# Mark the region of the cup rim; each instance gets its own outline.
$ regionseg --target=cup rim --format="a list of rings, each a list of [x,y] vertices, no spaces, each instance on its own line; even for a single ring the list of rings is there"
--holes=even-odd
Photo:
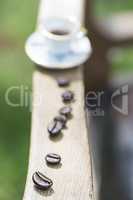
[[[44,28],[38,32],[42,33],[40,34],[43,36],[53,40],[58,41],[68,40],[75,34],[79,31],[80,31],[81,27],[82,27],[80,23],[75,19],[71,17],[62,17],[64,18],[60,17],[49,17],[44,19],[46,20],[46,21],[51,19],[52,21],[52,19],[55,20],[63,20],[67,22],[69,21],[70,23],[74,24],[76,28],[75,27],[75,31],[73,31],[70,33],[66,35],[60,35],[62,36],[56,35],[54,34],[48,31],[48,30]]]

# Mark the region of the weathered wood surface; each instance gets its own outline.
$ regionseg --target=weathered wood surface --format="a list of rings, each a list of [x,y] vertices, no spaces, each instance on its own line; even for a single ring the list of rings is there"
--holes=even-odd
[[[90,200],[94,199],[93,195],[91,161],[88,142],[88,138],[86,124],[84,106],[84,92],[83,75],[83,71],[82,67],[63,71],[54,71],[44,70],[40,71],[36,70],[33,76],[33,102],[32,123],[31,138],[30,157],[28,173],[25,191],[24,195],[23,200],[46,200],[44,199],[53,200]],[[68,89],[72,90],[75,94],[76,101],[72,104],[73,112],[73,117],[68,123],[68,128],[64,130],[62,136],[61,136],[55,140],[50,140],[47,130],[47,125],[55,115],[57,115],[58,111],[63,104],[61,99],[61,95],[64,89],[58,87],[56,81],[57,77],[61,76],[70,77],[71,83]],[[38,23],[42,18],[47,16],[51,11],[54,15],[59,14],[58,10],[59,6],[62,7],[62,14],[75,15],[79,20],[83,21],[83,8],[84,2],[80,0],[75,0],[71,1],[65,0],[43,0],[40,9],[40,13]],[[47,192],[41,193],[37,191],[33,186],[32,179],[32,174],[38,170],[40,171],[52,179],[54,184],[52,190]],[[59,153],[62,158],[62,166],[59,168],[51,168],[46,166],[45,161],[45,155],[50,152]]]

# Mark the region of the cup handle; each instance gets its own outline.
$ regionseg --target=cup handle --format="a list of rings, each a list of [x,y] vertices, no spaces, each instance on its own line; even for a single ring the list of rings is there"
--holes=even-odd
[[[81,27],[81,28],[77,35],[77,39],[81,39],[85,36],[87,35],[87,29],[83,27]]]

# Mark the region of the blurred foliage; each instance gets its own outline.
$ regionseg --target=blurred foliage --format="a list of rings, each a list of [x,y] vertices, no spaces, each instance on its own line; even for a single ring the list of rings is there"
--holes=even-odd
[[[0,126],[0,168],[1,172],[0,181],[0,200],[18,200],[22,199],[23,193],[27,170],[28,160],[29,137],[30,135],[30,113],[28,107],[18,108],[14,108],[7,105],[5,101],[5,94],[8,88],[12,86],[27,86],[31,92],[31,78],[33,69],[33,65],[25,55],[24,50],[24,44],[25,40],[30,33],[34,30],[35,26],[36,18],[37,14],[38,0],[22,0],[24,1],[16,0],[1,0],[0,3],[0,111],[1,115]],[[13,93],[12,97],[14,101],[19,101],[19,95],[17,91]]]
[[[3,33],[7,35],[8,35],[9,33],[10,37],[14,37],[15,40],[21,42],[22,39],[26,38],[29,33],[30,32],[34,30],[36,17],[37,15],[37,8],[39,1],[37,0],[22,0],[24,1],[16,0],[1,0],[0,3],[0,31],[1,35]]]
[[[109,57],[111,58],[110,60],[112,63],[112,69],[114,73],[118,72],[122,74],[128,74],[133,71],[133,48],[115,48],[117,49],[113,49],[111,54],[113,54]]]
[[[25,40],[30,33],[34,30],[36,21],[38,4],[40,2],[37,0],[22,0],[24,1],[16,0],[1,0],[0,3],[0,111],[1,115],[0,122],[0,168],[1,172],[0,181],[0,200],[18,200],[22,199],[26,175],[28,158],[28,153],[30,130],[30,113],[28,107],[18,108],[13,108],[7,105],[4,97],[6,92],[9,87],[14,86],[27,86],[31,92],[31,80],[33,68],[32,62],[29,61],[24,52],[24,46]],[[121,0],[118,1],[97,0],[96,7],[96,12],[100,15],[106,15],[112,11],[120,10],[124,8],[128,9],[133,8],[133,0],[123,0],[123,8],[118,5],[121,5]],[[133,51],[131,49],[118,54],[119,56],[114,58],[114,68],[120,70],[127,71],[132,68],[132,55]],[[12,97],[15,101],[19,101],[19,96],[17,92],[15,92]]]
[[[94,0],[95,4],[94,8],[96,15],[101,16],[101,17],[111,15],[119,12],[126,11],[133,11],[133,1],[131,0]]]
[[[125,12],[130,11],[128,12],[133,12],[133,1],[131,0],[94,0],[94,11],[97,17],[102,20],[102,18],[108,18],[113,15],[116,14],[123,12]],[[111,60],[112,64],[112,72],[115,73],[131,73],[129,72],[133,70],[133,48],[127,48],[122,49],[114,49],[114,52]]]

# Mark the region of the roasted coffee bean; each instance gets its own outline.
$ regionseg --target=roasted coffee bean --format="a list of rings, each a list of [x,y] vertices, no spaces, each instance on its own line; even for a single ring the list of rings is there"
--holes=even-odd
[[[68,103],[74,100],[74,93],[71,91],[66,91],[62,94],[62,98],[64,103]]]
[[[59,112],[61,113],[59,114],[66,116],[68,119],[70,117],[72,112],[72,108],[69,106],[64,106],[66,107],[62,107]]]
[[[33,182],[38,189],[43,190],[48,190],[51,186],[52,188],[53,183],[52,180],[47,177],[40,172],[35,172],[32,177]]]
[[[55,165],[60,164],[61,160],[61,159],[60,155],[52,153],[51,153],[47,155],[46,155],[45,159],[47,163],[48,164]]]
[[[58,116],[57,116],[53,119],[56,121],[60,121],[63,125],[63,127],[65,127],[67,120],[67,119],[65,115],[60,115]]]
[[[61,131],[63,127],[63,126],[62,122],[53,120],[48,126],[48,131],[50,134],[50,136],[54,136],[58,135]]]
[[[57,81],[59,86],[61,87],[65,87],[69,85],[70,83],[70,82],[68,79],[64,78],[59,78]]]

